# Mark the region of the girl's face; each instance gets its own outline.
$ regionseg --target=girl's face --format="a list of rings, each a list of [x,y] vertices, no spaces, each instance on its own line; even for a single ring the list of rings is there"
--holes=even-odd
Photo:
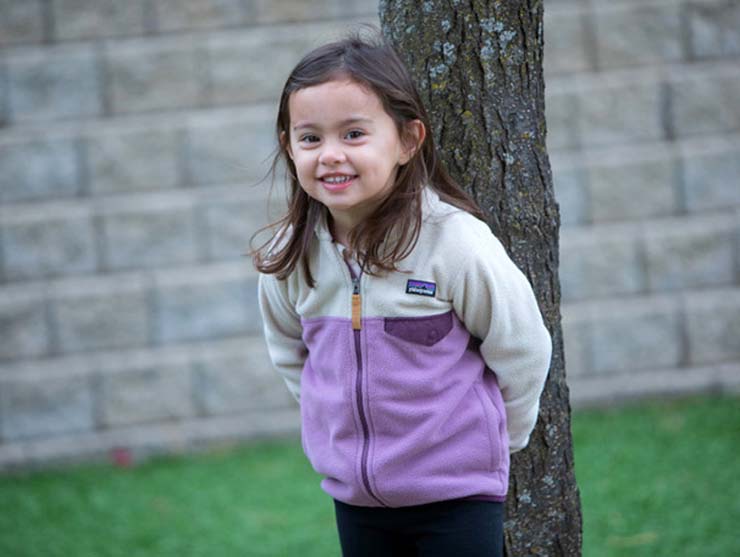
[[[417,121],[412,122],[411,136],[417,139],[410,147],[402,142],[394,121],[385,111],[378,97],[365,87],[348,80],[333,80],[296,91],[289,97],[290,129],[286,147],[296,169],[299,183],[309,196],[319,201],[328,208],[336,225],[340,226],[345,232],[369,216],[392,189],[399,166],[405,164],[423,138],[423,125]]]

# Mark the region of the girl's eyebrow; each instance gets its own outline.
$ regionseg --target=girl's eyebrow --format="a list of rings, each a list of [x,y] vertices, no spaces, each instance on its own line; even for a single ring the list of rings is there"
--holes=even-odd
[[[354,124],[361,123],[368,124],[373,122],[370,118],[362,117],[351,117],[338,123],[339,127],[343,127]],[[301,129],[308,128],[313,129],[322,127],[312,122],[298,122],[293,128],[294,131]]]

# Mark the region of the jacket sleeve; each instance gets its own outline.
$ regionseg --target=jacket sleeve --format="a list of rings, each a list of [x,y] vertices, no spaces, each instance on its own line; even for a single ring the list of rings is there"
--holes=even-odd
[[[302,339],[302,328],[299,317],[289,299],[286,281],[277,279],[274,275],[260,274],[258,285],[258,298],[263,321],[264,334],[270,358],[279,375],[283,378],[292,395],[300,403],[300,381],[302,369],[307,356],[307,350]]]
[[[552,349],[551,338],[545,326],[533,291],[527,279],[509,257],[500,241],[484,226],[475,231],[474,248],[466,253],[456,277],[452,282],[452,296],[453,308],[471,334],[481,340],[480,351],[488,367],[495,372],[505,405],[511,453],[526,447],[538,416],[539,401],[549,369]]]

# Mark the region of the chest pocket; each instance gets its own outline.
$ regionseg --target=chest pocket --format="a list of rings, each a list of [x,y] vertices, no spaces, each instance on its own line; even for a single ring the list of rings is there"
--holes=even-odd
[[[449,311],[445,313],[431,316],[403,318],[385,318],[384,323],[384,330],[387,334],[416,344],[427,346],[432,346],[444,338],[451,330],[453,326],[453,312]]]

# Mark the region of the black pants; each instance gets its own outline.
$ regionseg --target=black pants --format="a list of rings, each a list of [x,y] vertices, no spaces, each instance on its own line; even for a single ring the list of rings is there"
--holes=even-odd
[[[503,557],[503,503],[484,501],[459,499],[416,506],[396,508],[382,508],[353,506],[335,500],[335,511],[343,557]]]

